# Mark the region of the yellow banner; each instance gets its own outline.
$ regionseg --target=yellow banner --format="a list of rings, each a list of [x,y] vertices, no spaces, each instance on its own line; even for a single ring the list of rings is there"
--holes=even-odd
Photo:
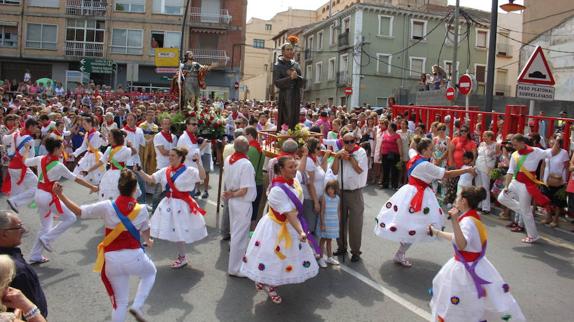
[[[155,67],[179,67],[179,48],[155,48]]]

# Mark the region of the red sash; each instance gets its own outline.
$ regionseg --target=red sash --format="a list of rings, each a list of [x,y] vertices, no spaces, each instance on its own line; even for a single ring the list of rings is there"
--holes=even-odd
[[[26,173],[27,167],[24,162],[23,156],[20,153],[19,148],[18,150],[17,140],[20,135],[24,140],[26,135],[30,135],[29,134],[20,132],[20,133],[16,132],[15,134],[14,132],[14,146],[15,152],[14,156],[10,162],[8,166],[9,169],[20,169],[21,173],[19,179],[16,184],[20,185],[23,181]]]
[[[424,192],[427,187],[429,187],[429,184],[413,176],[409,176],[408,183],[416,188],[417,190],[416,194],[415,194],[410,203],[410,207],[409,211],[413,213],[419,212],[421,209],[424,196]]]
[[[281,222],[285,222],[287,220],[287,216],[283,214],[281,214],[274,210],[273,208],[269,207],[270,210],[275,217],[275,218]]]
[[[47,165],[54,161],[59,161],[58,157],[56,157],[49,155],[45,155],[41,160],[41,169],[43,182],[38,181],[38,188],[42,190],[51,194],[52,198],[51,203],[50,201],[49,208],[54,204],[59,214],[63,214],[63,209],[60,200],[53,191],[53,186],[55,182],[49,180],[47,173]],[[47,210],[49,211],[43,216],[46,218],[51,214],[51,210]]]
[[[247,159],[247,158],[246,154],[238,152],[234,152],[230,157],[229,161],[230,165],[231,165],[238,161],[242,159]]]
[[[170,143],[173,143],[173,138],[171,134],[171,132],[164,133],[166,132],[162,131],[160,132],[165,139]]]
[[[182,200],[187,203],[189,207],[191,212],[195,214],[200,213],[201,215],[205,215],[206,211],[199,207],[199,206],[191,196],[188,192],[184,192],[180,191],[176,188],[173,180],[171,175],[173,170],[178,170],[176,169],[172,169],[172,167],[168,167],[166,171],[166,180],[168,185],[170,189],[166,194],[167,197],[169,197]]]
[[[460,250],[455,254],[455,260],[460,261],[473,262],[477,260],[483,254],[480,252],[471,252]],[[473,209],[468,211],[464,214],[465,215],[459,217],[457,220],[460,224],[460,221],[464,218],[469,216],[477,219],[480,220],[480,216],[477,212],[477,211]]]
[[[528,192],[532,197],[536,205],[544,207],[548,206],[552,202],[549,198],[541,192],[536,183],[531,180],[527,175],[522,172],[518,172],[516,176],[516,180],[524,184]],[[531,172],[535,178],[536,176],[536,172]]]

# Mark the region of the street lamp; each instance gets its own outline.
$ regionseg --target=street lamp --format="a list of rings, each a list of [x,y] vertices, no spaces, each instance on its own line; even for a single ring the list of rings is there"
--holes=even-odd
[[[489,48],[487,61],[488,65],[487,67],[485,97],[484,111],[491,111],[493,106],[494,73],[495,69],[496,40],[497,32],[498,4],[498,0],[492,0],[491,11],[490,26]],[[525,6],[517,4],[514,4],[514,0],[507,0],[510,2],[500,6],[501,9],[507,12],[526,10]]]

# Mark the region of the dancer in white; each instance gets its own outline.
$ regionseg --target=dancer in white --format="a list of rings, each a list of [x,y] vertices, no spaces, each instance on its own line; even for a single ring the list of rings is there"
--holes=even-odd
[[[487,234],[485,226],[481,221],[476,209],[480,203],[487,195],[485,189],[481,187],[468,187],[463,189],[455,202],[455,207],[448,212],[452,221],[453,233],[442,232],[429,224],[428,229],[428,234],[449,241],[454,246],[454,257],[445,264],[433,280],[432,297],[430,304],[432,309],[433,321],[463,322],[471,320],[478,321],[526,321],[521,309],[509,291],[510,287],[501,276],[485,255],[487,244]]]
[[[400,242],[400,246],[394,257],[394,261],[398,264],[405,267],[411,267],[412,263],[406,258],[406,252],[413,243],[435,241],[426,232],[429,224],[440,230],[444,224],[444,215],[435,195],[429,186],[434,180],[441,180],[445,178],[455,177],[474,170],[474,168],[463,169],[448,171],[429,162],[433,152],[432,140],[424,138],[416,146],[417,155],[411,158],[407,165],[408,184],[400,188],[384,205],[377,216],[374,231],[377,236],[390,240]]]
[[[197,167],[187,167],[183,164],[188,150],[181,148],[172,148],[169,153],[169,166],[158,170],[151,176],[138,169],[139,175],[147,182],[153,184],[159,184],[165,189],[166,195],[159,204],[151,219],[151,236],[157,238],[177,243],[178,256],[171,266],[175,269],[185,267],[188,263],[184,244],[190,244],[207,237],[207,230],[203,216],[205,212],[193,199],[190,194],[196,183],[201,182],[205,176],[205,172],[202,167],[200,158],[193,159]]]
[[[48,136],[45,142],[46,149],[48,154],[45,156],[40,156],[24,160],[27,166],[35,166],[39,174],[38,190],[36,191],[35,200],[41,221],[41,227],[39,231],[34,245],[30,254],[30,262],[40,264],[49,261],[46,257],[42,256],[43,248],[52,253],[52,243],[72,225],[77,220],[73,214],[66,206],[61,204],[59,199],[52,191],[53,185],[63,177],[69,180],[72,180],[88,188],[93,192],[97,192],[98,188],[85,180],[76,176],[65,167],[60,161],[63,149],[63,142]],[[59,216],[60,222],[53,227],[53,223],[55,216]]]
[[[297,162],[291,156],[283,156],[278,159],[274,166],[274,170],[277,176],[272,180],[272,187],[268,196],[269,213],[260,220],[251,239],[241,267],[241,273],[256,282],[256,290],[265,290],[272,301],[277,304],[282,303],[282,298],[278,295],[276,287],[280,285],[301,283],[317,275],[319,268],[313,250],[307,240],[307,235],[304,231],[298,216],[302,216],[303,191],[299,181],[295,178],[297,173]]]
[[[244,277],[240,272],[243,257],[247,249],[249,241],[249,231],[251,222],[252,208],[252,203],[255,199],[257,195],[255,180],[255,171],[246,154],[250,147],[249,142],[243,135],[234,140],[234,147],[235,151],[232,155],[225,159],[224,168],[225,169],[223,198],[228,200],[231,239],[230,242],[230,252],[228,266],[228,274],[233,276]]]
[[[100,133],[94,126],[94,121],[92,117],[84,117],[83,122],[83,126],[86,131],[82,145],[75,151],[73,153],[74,158],[78,158],[83,152],[87,151],[85,155],[80,160],[74,170],[74,174],[84,178],[92,184],[97,185],[99,184],[106,168],[102,165],[98,166],[95,170],[88,172],[87,170],[91,168],[101,160],[102,154],[99,150],[100,146],[104,143],[104,141]]]
[[[14,212],[18,213],[18,208],[28,204],[33,201],[37,189],[38,177],[25,165],[24,160],[35,156],[34,143],[33,135],[38,131],[38,123],[33,119],[28,119],[25,123],[25,129],[20,131],[16,131],[12,134],[7,151],[11,159],[8,168],[9,178],[6,178],[8,186],[2,189],[10,192],[10,196],[7,200],[10,207]]]
[[[105,228],[105,236],[103,240],[98,246],[98,254],[94,268],[94,272],[100,272],[102,281],[111,299],[113,308],[111,321],[116,322],[121,322],[125,321],[128,308],[130,287],[129,282],[131,276],[137,276],[140,280],[134,300],[129,310],[136,320],[140,322],[146,321],[142,312],[143,306],[154,284],[156,276],[156,267],[143,250],[140,240],[146,241],[148,247],[152,246],[154,241],[150,239],[150,230],[149,217],[146,206],[138,204],[134,197],[137,189],[137,181],[136,176],[131,170],[125,169],[121,173],[118,183],[118,188],[120,195],[115,201],[105,200],[89,205],[79,206],[62,193],[62,185],[56,184],[53,191],[71,211],[78,217],[103,219]]]

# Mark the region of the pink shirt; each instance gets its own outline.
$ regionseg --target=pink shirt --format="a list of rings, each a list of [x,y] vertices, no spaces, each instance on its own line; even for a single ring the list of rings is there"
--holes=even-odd
[[[399,147],[396,140],[400,139],[400,135],[398,133],[392,134],[392,135],[387,132],[383,133],[383,138],[381,146],[381,150],[384,155],[392,153],[399,154]]]

